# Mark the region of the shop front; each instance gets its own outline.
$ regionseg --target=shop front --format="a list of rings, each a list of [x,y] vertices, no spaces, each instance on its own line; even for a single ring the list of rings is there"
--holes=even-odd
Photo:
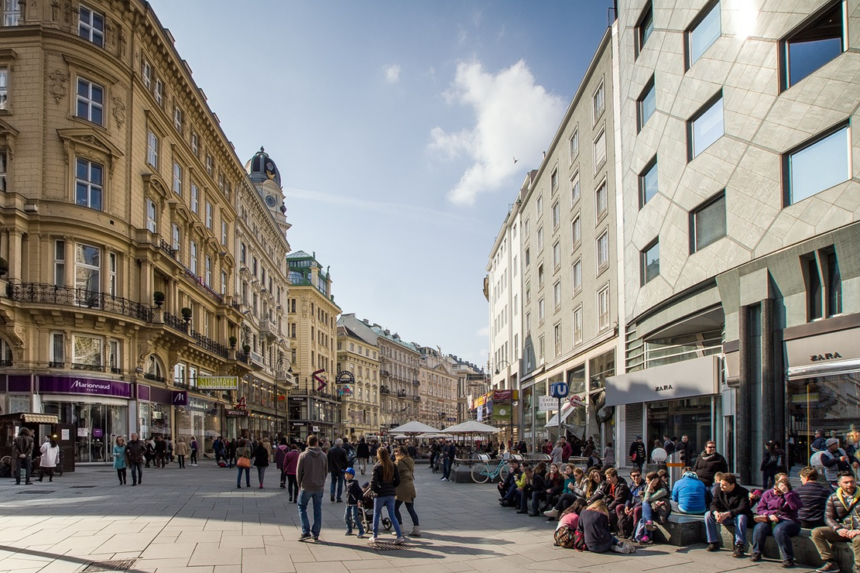
[[[605,406],[624,407],[624,423],[617,426],[616,442],[620,445],[616,448],[618,462],[627,464],[626,455],[630,444],[641,434],[647,450],[650,454],[658,442],[662,448],[662,437],[666,435],[678,437],[688,436],[695,452],[700,451],[708,440],[715,439],[719,434],[714,421],[720,419],[721,402],[718,398],[721,360],[718,356],[711,355],[607,378],[605,389]],[[723,447],[722,440],[717,440],[719,448]]]
[[[826,437],[837,437],[850,456],[860,447],[860,337],[860,327],[796,337],[807,329],[785,329],[784,342],[786,367],[786,400],[788,428],[788,441],[797,461],[806,461],[811,452],[810,447],[815,431],[824,430]]]
[[[222,434],[222,428],[219,403],[209,400],[188,393],[185,405],[176,407],[175,419],[176,425],[176,438],[184,440],[186,444],[190,444],[192,439],[196,437],[201,453],[210,453],[214,451],[213,443],[218,436]]]
[[[129,429],[129,401],[132,397],[131,384],[121,381],[76,377],[49,376],[38,375],[38,391],[43,413],[56,415],[61,424],[68,424],[74,426],[75,440],[75,463],[100,462],[108,463],[111,459],[112,444],[117,436],[127,437]]]
[[[157,436],[165,438],[172,435],[171,409],[173,402],[173,392],[167,389],[142,385],[138,385],[138,398],[139,434],[142,440]]]

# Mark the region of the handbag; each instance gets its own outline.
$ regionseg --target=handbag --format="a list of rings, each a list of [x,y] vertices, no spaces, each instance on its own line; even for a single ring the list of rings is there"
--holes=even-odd
[[[236,460],[236,467],[248,469],[252,466],[251,465],[250,457],[248,455],[248,450],[246,446],[243,451],[240,457]]]

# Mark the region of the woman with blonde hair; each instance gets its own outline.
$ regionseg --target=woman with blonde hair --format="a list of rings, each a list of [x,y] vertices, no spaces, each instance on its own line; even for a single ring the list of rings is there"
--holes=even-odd
[[[578,527],[582,530],[585,543],[589,551],[601,553],[611,550],[620,553],[633,553],[636,549],[631,545],[622,543],[611,534],[609,524],[609,512],[605,503],[601,498],[590,504],[580,513]]]
[[[382,508],[386,507],[397,536],[395,543],[400,544],[405,543],[395,512],[395,501],[397,488],[400,484],[400,476],[396,466],[391,460],[387,448],[380,447],[377,452],[378,461],[373,468],[370,485],[372,490],[375,494],[372,530],[372,535],[369,541],[374,545],[378,540],[378,531]]]

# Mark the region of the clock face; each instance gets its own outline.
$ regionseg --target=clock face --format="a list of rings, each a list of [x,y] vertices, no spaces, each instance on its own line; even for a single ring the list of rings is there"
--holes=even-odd
[[[275,207],[276,205],[276,201],[275,197],[271,195],[267,195],[265,199],[266,204],[271,208]]]
[[[273,163],[269,162],[266,163],[266,168],[268,171],[272,171],[274,170],[274,166]]]

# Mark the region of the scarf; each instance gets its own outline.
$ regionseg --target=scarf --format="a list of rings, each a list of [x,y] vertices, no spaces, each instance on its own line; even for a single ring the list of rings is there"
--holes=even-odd
[[[860,529],[860,515],[858,515],[858,506],[860,506],[860,488],[855,489],[853,496],[847,499],[845,493],[840,487],[836,493],[837,497],[847,513],[846,518],[842,521],[851,529]]]

